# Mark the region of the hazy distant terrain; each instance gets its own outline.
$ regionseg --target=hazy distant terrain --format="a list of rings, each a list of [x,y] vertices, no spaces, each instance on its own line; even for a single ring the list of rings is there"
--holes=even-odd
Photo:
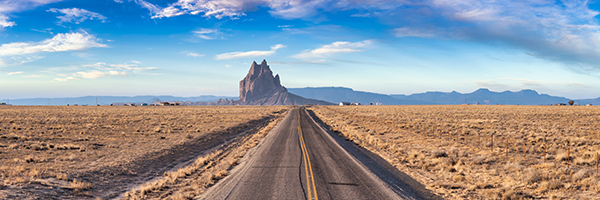
[[[567,103],[570,99],[563,97],[552,96],[545,94],[540,94],[534,90],[523,90],[516,92],[507,91],[501,92],[494,92],[487,89],[480,89],[471,93],[445,92],[431,92],[419,93],[408,95],[397,94],[389,95],[373,93],[369,92],[355,91],[350,88],[340,87],[309,87],[305,88],[289,88],[289,92],[308,98],[317,99],[332,102],[338,102],[342,101],[349,102],[355,102],[367,105],[371,103],[380,103],[384,105],[439,105],[474,104],[482,104],[493,105],[497,104],[512,105],[552,105],[558,103]],[[600,103],[600,99],[591,99],[587,100],[576,100],[576,103],[586,104],[589,103],[596,104]]]
[[[91,105],[96,105],[96,100],[98,100],[98,104],[103,105],[114,103],[151,103],[155,101],[179,101],[183,102],[187,101],[194,102],[200,101],[205,102],[212,101],[216,101],[220,99],[232,99],[237,100],[238,97],[222,96],[205,95],[193,97],[186,97],[166,96],[168,95],[160,96],[154,96],[149,95],[145,96],[91,96],[77,97],[55,98],[39,98],[17,99],[10,99],[8,103],[14,105],[64,105],[68,104]],[[2,99],[1,102],[7,102],[7,99]]]
[[[417,93],[408,95],[398,94],[389,95],[360,91],[356,91],[350,88],[342,87],[307,87],[305,88],[290,88],[286,89],[291,93],[306,98],[335,103],[342,101],[347,102],[355,102],[366,105],[379,103],[383,105],[454,105],[467,103],[472,104],[499,105],[552,105],[558,103],[567,103],[570,99],[563,97],[553,96],[546,94],[541,94],[534,90],[525,89],[517,92],[508,91],[500,92],[496,92],[485,89],[479,89],[471,93],[447,92],[433,92]],[[40,98],[18,99],[10,99],[9,103],[13,105],[64,105],[68,104],[89,105],[96,105],[96,98],[99,105],[107,105],[113,103],[151,103],[157,101],[202,102],[212,102],[220,100],[218,99],[238,100],[240,97],[228,96],[221,96],[205,95],[193,97],[161,96],[148,96],[93,96],[58,98]],[[600,105],[600,97],[595,99],[575,99],[575,103],[583,105],[587,104]],[[1,99],[0,102],[7,102],[7,99]]]

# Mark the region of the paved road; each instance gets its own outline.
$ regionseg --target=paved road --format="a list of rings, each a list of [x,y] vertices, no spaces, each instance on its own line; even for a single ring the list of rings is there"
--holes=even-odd
[[[268,135],[254,152],[249,153],[250,156],[227,177],[211,188],[205,193],[202,199],[415,199],[432,198],[423,195],[411,188],[402,188],[410,186],[380,166],[374,168],[365,166],[363,162],[353,156],[356,152],[350,153],[340,146],[340,138],[335,139],[316,124],[304,108],[297,108],[290,111],[286,117]]]

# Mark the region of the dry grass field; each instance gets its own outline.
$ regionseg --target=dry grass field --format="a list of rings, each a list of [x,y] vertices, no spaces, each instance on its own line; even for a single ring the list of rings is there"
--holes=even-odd
[[[600,149],[600,107],[568,106],[481,106],[477,105],[457,106],[317,106],[309,108],[331,129],[347,139],[380,155],[402,171],[410,175],[435,193],[449,199],[516,199],[531,198],[554,199],[600,199],[600,177],[597,170],[598,156]]]
[[[237,145],[236,138],[250,138],[258,133],[263,134],[264,127],[272,126],[274,120],[281,118],[289,107],[279,106],[244,106],[238,107],[230,106],[212,107],[208,106],[156,107],[34,106],[0,106],[0,199],[21,198],[43,199],[60,197],[65,198],[112,198],[131,190],[134,186],[168,174],[170,170],[190,165],[199,156],[203,158],[218,155],[220,148]],[[225,176],[224,172],[216,173],[221,176]],[[209,155],[205,152],[214,152]]]

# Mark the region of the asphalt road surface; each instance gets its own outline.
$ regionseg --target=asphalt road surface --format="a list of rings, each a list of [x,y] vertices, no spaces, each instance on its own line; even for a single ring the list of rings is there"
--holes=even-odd
[[[428,199],[438,199],[426,191],[415,181],[402,174],[395,172],[388,166],[381,166],[382,162],[378,162],[355,147],[351,147],[337,136],[327,132],[319,126],[304,108],[297,108],[290,111],[286,117],[273,129],[256,149],[248,154],[240,165],[236,167],[228,177],[220,181],[203,195],[200,199]]]

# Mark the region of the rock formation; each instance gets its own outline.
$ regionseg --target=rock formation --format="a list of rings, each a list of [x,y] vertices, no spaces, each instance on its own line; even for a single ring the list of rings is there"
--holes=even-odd
[[[281,85],[279,75],[273,76],[273,73],[267,64],[266,60],[263,60],[260,65],[255,62],[253,62],[248,74],[244,79],[240,81],[240,93],[239,100],[234,104],[243,105],[303,105],[307,104],[318,105],[330,105],[333,103],[312,99],[308,99],[289,93],[286,88]]]

